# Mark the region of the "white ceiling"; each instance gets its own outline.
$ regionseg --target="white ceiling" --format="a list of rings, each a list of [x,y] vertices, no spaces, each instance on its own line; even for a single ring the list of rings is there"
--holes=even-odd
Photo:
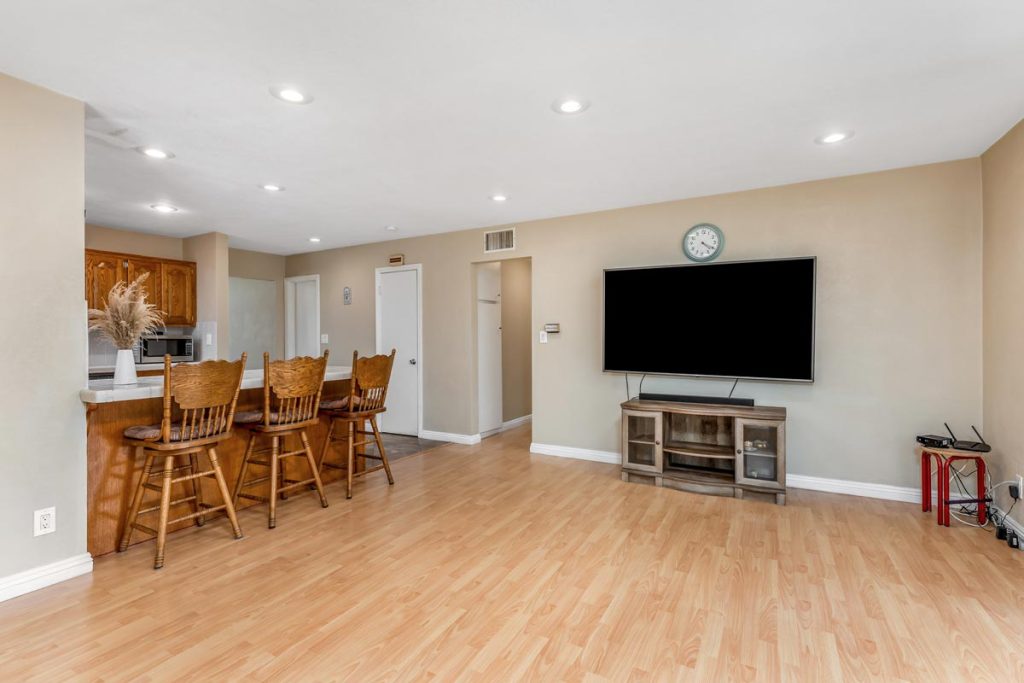
[[[120,146],[87,136],[87,206],[89,222],[172,235],[219,231],[229,234],[233,246],[283,253],[310,251],[309,236],[320,236],[322,248],[591,211],[966,157],[981,153],[1024,115],[1024,4],[1018,0],[680,0],[174,0],[3,0],[0,9],[0,71],[87,101],[87,130],[117,134]],[[299,83],[316,98],[309,106],[288,105],[268,95],[269,85]],[[582,116],[559,116],[550,109],[556,97],[576,92],[593,102]],[[833,148],[813,144],[814,137],[836,128],[856,130],[855,138]],[[163,146],[178,156],[159,163],[131,150],[139,143]],[[182,208],[178,214],[158,215],[147,207],[161,200]],[[273,196],[257,186],[273,182],[288,189]],[[503,205],[488,199],[496,191],[511,196]]]

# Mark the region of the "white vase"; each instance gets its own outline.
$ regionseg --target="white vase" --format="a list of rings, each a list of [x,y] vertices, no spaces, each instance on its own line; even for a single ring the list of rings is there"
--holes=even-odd
[[[117,351],[115,370],[113,381],[113,385],[133,385],[137,383],[137,378],[134,354],[133,350],[129,349],[121,349]]]

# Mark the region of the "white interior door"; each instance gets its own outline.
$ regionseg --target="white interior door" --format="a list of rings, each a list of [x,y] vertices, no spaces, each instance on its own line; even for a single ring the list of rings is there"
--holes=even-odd
[[[478,264],[477,271],[477,335],[479,431],[483,435],[500,430],[503,421],[501,317],[500,289],[501,277],[500,263]]]
[[[421,271],[419,265],[390,268],[382,268],[376,270],[377,288],[376,306],[377,314],[377,353],[389,354],[393,348],[396,353],[387,396],[386,411],[380,417],[381,431],[398,434],[418,435],[421,429],[422,372],[421,353]]]
[[[320,355],[320,316],[319,275],[286,278],[285,283],[286,347],[284,355],[288,358],[299,356],[311,356],[315,357]]]

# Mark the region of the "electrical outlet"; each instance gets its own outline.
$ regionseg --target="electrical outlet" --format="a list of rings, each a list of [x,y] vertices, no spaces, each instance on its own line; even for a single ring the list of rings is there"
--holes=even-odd
[[[1024,495],[1024,478],[1019,473],[1016,478],[1017,478],[1017,485],[1018,495]]]
[[[320,343],[323,344],[328,344],[329,342],[329,338],[328,334],[321,334],[320,337]]]
[[[539,331],[539,343],[544,344],[548,343],[548,332],[544,330]]]
[[[55,532],[56,528],[56,521],[55,506],[34,511],[34,536],[38,536]]]

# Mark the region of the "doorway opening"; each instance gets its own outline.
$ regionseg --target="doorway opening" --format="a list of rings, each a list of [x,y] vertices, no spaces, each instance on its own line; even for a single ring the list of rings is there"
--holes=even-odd
[[[318,274],[298,276],[285,278],[285,357],[307,356],[316,357],[320,355],[320,283]]]
[[[532,263],[529,257],[474,264],[476,345],[476,368],[478,416],[478,431],[482,438],[530,421],[532,412]]]

